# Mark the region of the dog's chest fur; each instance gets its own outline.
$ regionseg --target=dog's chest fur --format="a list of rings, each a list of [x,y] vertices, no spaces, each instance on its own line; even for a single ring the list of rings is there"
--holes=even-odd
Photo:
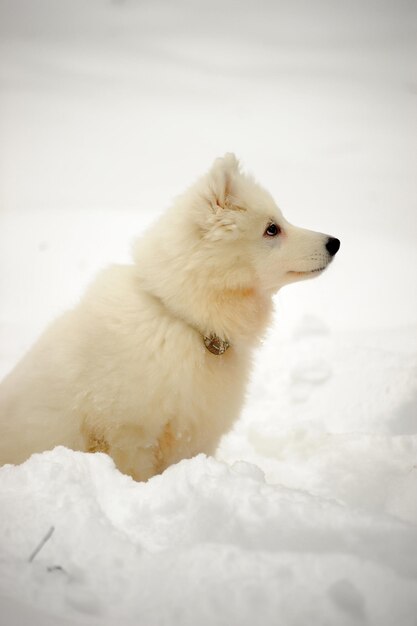
[[[85,450],[109,452],[123,471],[142,479],[154,474],[182,458],[189,457],[199,452],[213,453],[222,435],[229,430],[239,413],[244,397],[252,346],[246,341],[233,345],[221,356],[209,352],[199,331],[183,320],[171,314],[159,300],[144,292],[138,291],[136,282],[129,268],[117,267],[117,280],[107,280],[105,290],[100,280],[78,313],[77,325],[81,331],[77,360],[84,364],[77,381],[78,392],[75,409],[78,417]]]

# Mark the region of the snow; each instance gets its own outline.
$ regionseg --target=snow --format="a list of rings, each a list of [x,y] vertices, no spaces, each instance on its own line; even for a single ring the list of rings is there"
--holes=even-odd
[[[259,618],[272,625],[281,614],[289,625],[303,623],[314,616],[318,623],[353,623],[370,618],[371,623],[412,623],[417,607],[417,565],[412,548],[417,539],[416,526],[350,507],[332,499],[318,498],[304,491],[266,484],[261,470],[242,461],[230,466],[202,456],[178,464],[145,484],[136,483],[115,470],[112,461],[104,455],[88,455],[57,448],[54,452],[34,456],[22,466],[2,469],[3,513],[1,524],[2,536],[10,539],[2,554],[2,587],[8,596],[19,596],[24,604],[33,604],[75,620],[88,617],[108,623],[179,624],[211,623],[252,625]],[[29,554],[51,525],[56,531],[32,563],[26,562]]]
[[[245,409],[235,429],[222,442],[215,459],[202,456],[182,462],[142,485],[119,473],[106,455],[86,455],[61,448],[33,457],[21,466],[0,468],[0,622],[8,626],[90,624],[172,625],[335,624],[415,625],[417,610],[417,227],[416,137],[415,133],[417,12],[408,1],[368,3],[295,0],[193,3],[186,0],[170,2],[5,0],[0,4],[0,134],[0,377],[7,372],[52,318],[75,302],[100,266],[129,260],[130,241],[220,154],[233,149],[277,199],[287,217],[296,224],[332,233],[343,241],[333,266],[319,279],[287,288],[277,297],[275,321],[256,358]],[[30,563],[29,557],[53,527],[52,535]]]

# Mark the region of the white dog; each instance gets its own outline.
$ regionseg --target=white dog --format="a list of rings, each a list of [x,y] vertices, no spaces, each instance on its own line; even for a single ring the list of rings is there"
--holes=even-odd
[[[285,284],[319,275],[325,269],[340,246],[336,238],[292,226],[284,218],[271,196],[249,176],[242,173],[234,155],[229,154],[215,161],[210,171],[185,193],[136,245],[134,264],[109,267],[98,276],[78,306],[53,323],[0,387],[0,463],[20,463],[33,454],[62,444],[75,450],[107,452],[121,470],[138,480],[145,480],[177,461],[202,452],[213,454],[222,435],[228,431],[240,413],[253,350],[270,320],[273,294]]]

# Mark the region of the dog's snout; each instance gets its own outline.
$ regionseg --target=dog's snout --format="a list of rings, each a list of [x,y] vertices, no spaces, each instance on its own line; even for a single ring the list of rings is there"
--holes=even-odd
[[[331,256],[334,256],[338,251],[340,247],[340,240],[336,238],[332,237],[329,237],[325,247]]]

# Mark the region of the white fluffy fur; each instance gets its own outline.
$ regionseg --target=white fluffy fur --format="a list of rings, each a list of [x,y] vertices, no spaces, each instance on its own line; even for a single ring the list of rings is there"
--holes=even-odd
[[[179,460],[200,452],[213,453],[222,435],[230,429],[241,409],[253,349],[267,326],[272,306],[271,296],[284,284],[314,275],[328,264],[331,258],[325,247],[327,236],[291,226],[284,218],[270,195],[249,176],[242,173],[234,155],[229,154],[215,161],[210,171],[185,193],[136,245],[133,265],[109,267],[99,275],[78,306],[53,323],[0,387],[0,463],[20,463],[36,451],[42,451],[60,444],[76,450],[108,452],[122,471],[140,480],[146,479]],[[232,344],[223,356],[212,355],[204,346],[203,336],[213,333]],[[278,223],[282,230],[279,236],[271,238],[263,235],[270,222]]]

